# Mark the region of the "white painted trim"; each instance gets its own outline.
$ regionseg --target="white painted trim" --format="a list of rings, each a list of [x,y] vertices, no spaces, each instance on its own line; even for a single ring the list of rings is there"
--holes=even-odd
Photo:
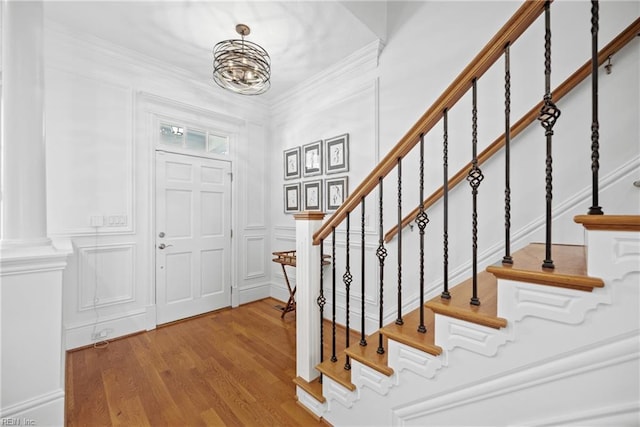
[[[134,104],[134,128],[138,130],[134,135],[136,143],[144,144],[149,160],[148,167],[150,172],[146,180],[147,186],[150,190],[148,205],[150,210],[149,233],[152,243],[149,247],[151,300],[155,302],[156,295],[155,256],[156,218],[155,216],[156,202],[155,194],[156,182],[156,166],[155,155],[158,150],[157,135],[153,133],[153,129],[158,127],[160,120],[165,117],[171,120],[177,120],[192,125],[200,126],[213,130],[221,130],[229,133],[230,141],[230,151],[228,156],[219,160],[230,162],[232,173],[237,176],[237,149],[232,142],[241,140],[242,131],[246,128],[246,121],[241,119],[166,98],[145,91],[137,91],[135,95]],[[237,287],[238,273],[239,245],[238,238],[230,238],[231,257],[230,288],[231,292],[230,303],[233,308],[242,303]],[[232,230],[237,229],[236,219],[239,211],[238,200],[239,188],[237,179],[232,179],[231,184],[231,190],[230,225]]]
[[[399,375],[395,374],[388,376],[373,369],[353,359],[351,361],[351,382],[359,389],[367,387],[380,395],[385,396],[388,394],[392,387],[398,385]]]
[[[135,294],[136,282],[136,242],[122,242],[115,244],[90,244],[77,246],[77,273],[78,297],[76,311],[79,313],[90,310],[93,310],[110,306],[133,302],[136,298]],[[82,301],[85,300],[83,290],[86,290],[82,279],[87,267],[83,261],[85,254],[94,253],[97,259],[98,254],[112,252],[123,249],[128,251],[129,255],[131,284],[128,295],[124,295],[109,299],[104,302],[83,305]],[[95,301],[97,295],[92,299]],[[98,286],[97,282],[94,286]]]
[[[238,292],[238,304],[241,305],[256,301],[262,299],[267,298],[271,296],[271,284],[267,282],[268,283],[263,283],[247,285],[240,288],[234,288],[234,293]]]
[[[319,87],[326,84],[332,84],[338,81],[343,81],[349,79],[353,79],[354,75],[359,77],[365,72],[375,69],[378,65],[378,61],[380,53],[384,45],[380,40],[375,40],[326,69],[295,86],[273,100],[271,109],[274,115],[276,116],[287,110],[291,109],[292,104],[297,104],[300,99],[300,93],[305,93],[315,90]]]
[[[355,402],[360,399],[360,389],[356,389],[355,391],[351,391],[329,377],[325,375],[323,378],[323,396],[325,397],[327,406],[327,412],[332,412],[333,404],[334,402],[338,402],[343,406],[348,409],[352,408]]]
[[[503,372],[491,378],[484,378],[474,383],[449,391],[443,390],[439,391],[437,396],[422,402],[406,404],[392,409],[393,425],[404,425],[414,419],[476,402],[486,400],[513,393],[539,385],[557,381],[597,369],[602,369],[622,363],[640,359],[640,351],[637,344],[639,335],[637,330],[585,348],[581,348],[507,372]]]
[[[91,320],[69,324],[66,324],[64,329],[66,345],[66,350],[69,350],[93,344],[95,341],[90,338],[93,331],[107,330],[109,335],[105,338],[108,340],[138,332],[144,331],[149,329],[148,320],[149,315],[147,307],[144,307],[118,314],[101,316],[98,320]]]
[[[574,412],[556,417],[539,419],[525,422],[519,425],[526,425],[543,427],[547,426],[549,427],[565,425],[636,425],[640,417],[640,402],[626,402],[585,411]]]
[[[300,404],[301,404],[310,411],[318,417],[322,417],[327,410],[327,406],[326,402],[321,403],[299,386],[296,386],[296,396]]]
[[[499,348],[507,342],[514,339],[511,329],[496,329],[436,313],[435,316],[435,344],[441,347],[445,350],[452,350],[457,347],[463,348],[472,352],[488,357],[492,357],[496,355]]]
[[[212,80],[203,81],[201,77],[187,70],[170,65],[164,62],[97,37],[90,34],[74,31],[49,19],[45,19],[45,38],[53,39],[65,46],[74,46],[74,52],[88,51],[94,53],[107,66],[111,68],[116,67],[120,64],[122,71],[131,72],[126,67],[138,68],[157,76],[162,76],[180,81],[184,81],[195,88],[210,92],[216,98],[220,100],[222,104],[241,109],[265,109],[268,105],[267,99],[257,97],[239,97],[218,87]],[[64,67],[56,55],[48,55],[47,64],[53,63]]]
[[[37,247],[5,248],[0,249],[0,276],[18,275],[26,273],[36,273],[65,270],[67,264],[67,258],[71,253],[65,250],[57,250],[50,246]]]
[[[47,425],[52,420],[56,419],[60,421],[64,421],[64,409],[65,389],[57,389],[18,403],[13,405],[2,408],[0,413],[1,421],[14,418],[35,420],[36,425]],[[51,415],[45,418],[41,415],[43,412]],[[2,422],[3,425],[13,425]],[[57,414],[61,409],[61,414]],[[12,424],[15,425],[22,425],[20,424]]]
[[[435,356],[393,340],[389,340],[388,345],[388,364],[398,375],[405,369],[415,373],[427,379],[432,379],[443,366],[447,366],[447,358],[448,352],[443,352],[440,356]]]

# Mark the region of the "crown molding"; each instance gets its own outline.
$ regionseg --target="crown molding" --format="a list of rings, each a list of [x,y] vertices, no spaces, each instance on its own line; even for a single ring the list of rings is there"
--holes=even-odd
[[[202,90],[205,96],[217,99],[217,103],[226,109],[230,106],[243,110],[248,109],[266,111],[269,107],[269,101],[258,97],[242,97],[228,92],[216,86],[212,80],[203,81],[202,77],[190,71],[167,63],[134,50],[115,44],[93,35],[72,30],[67,27],[50,20],[45,20],[45,32],[47,40],[51,39],[63,45],[73,49],[74,56],[84,60],[98,60],[101,65],[130,74],[132,66],[139,71],[141,76],[147,73],[191,86],[196,90]],[[46,59],[48,63],[66,68],[64,58],[50,52]],[[87,55],[77,54],[79,52],[91,52],[91,56]]]
[[[346,57],[345,58],[290,89],[273,100],[271,104],[271,109],[272,117],[291,108],[291,104],[299,100],[302,94],[307,94],[316,90],[320,90],[324,85],[353,80],[355,76],[360,76],[377,68],[379,56],[385,46],[379,38]]]

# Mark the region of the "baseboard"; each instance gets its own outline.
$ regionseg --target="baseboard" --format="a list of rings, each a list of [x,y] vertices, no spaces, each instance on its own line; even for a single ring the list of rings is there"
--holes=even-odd
[[[59,389],[52,392],[0,409],[0,425],[27,426],[60,426],[64,425],[65,394],[63,389]]]
[[[238,300],[239,305],[242,305],[248,303],[266,298],[271,296],[271,283],[263,283],[261,284],[253,285],[241,288],[238,288]]]
[[[132,334],[138,332],[148,330],[149,322],[148,307],[119,314],[116,316],[106,316],[99,319],[97,323],[93,322],[73,325],[65,325],[64,337],[65,349],[70,350],[87,346],[102,340],[108,340]],[[107,335],[99,340],[93,340],[91,335],[95,332],[105,331]]]
[[[284,286],[284,285],[275,284],[271,284],[270,289],[270,296],[274,298],[284,302],[288,301],[290,294],[289,296],[289,292]]]

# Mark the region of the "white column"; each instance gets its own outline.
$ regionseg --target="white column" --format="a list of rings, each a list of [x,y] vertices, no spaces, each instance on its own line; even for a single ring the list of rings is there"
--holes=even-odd
[[[297,288],[296,309],[296,329],[297,339],[296,343],[297,351],[296,375],[309,382],[319,376],[319,372],[315,368],[320,362],[320,319],[317,303],[320,287],[320,246],[313,246],[313,235],[320,227],[325,214],[320,212],[303,212],[294,216],[296,220],[296,284]]]
[[[43,8],[42,2],[5,1],[2,5],[2,69],[1,148],[1,198],[2,214],[1,239],[2,246],[15,245],[26,246],[47,245],[46,214],[44,103]]]
[[[62,278],[69,253],[56,250],[47,237],[46,220],[46,187],[44,117],[43,2],[2,1],[2,69],[1,142],[0,203],[1,207],[0,254],[0,424],[25,425],[64,425],[64,369],[65,355],[62,343]]]

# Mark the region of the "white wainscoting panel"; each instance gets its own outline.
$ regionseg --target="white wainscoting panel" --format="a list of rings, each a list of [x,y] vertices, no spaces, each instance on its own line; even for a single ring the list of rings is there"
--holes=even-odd
[[[79,289],[78,312],[116,304],[128,303],[134,301],[135,297],[134,287],[135,283],[135,243],[129,243],[78,247],[78,285]]]
[[[266,276],[266,271],[264,262],[265,246],[265,238],[262,236],[247,236],[245,239],[245,263],[246,261],[244,279],[251,279]]]

